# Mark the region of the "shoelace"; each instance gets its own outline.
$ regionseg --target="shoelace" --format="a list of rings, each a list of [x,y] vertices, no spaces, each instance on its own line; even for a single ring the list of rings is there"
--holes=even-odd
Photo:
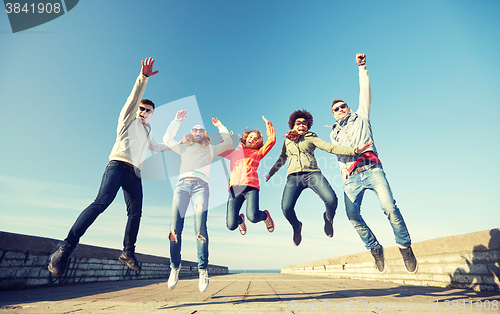
[[[273,224],[270,218],[268,218],[270,217],[266,218],[265,222],[266,226],[268,229],[273,226]]]

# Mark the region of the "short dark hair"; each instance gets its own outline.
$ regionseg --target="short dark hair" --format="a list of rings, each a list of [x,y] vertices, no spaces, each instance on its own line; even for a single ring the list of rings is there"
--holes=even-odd
[[[155,105],[151,100],[147,99],[142,99],[141,102],[141,104],[149,105],[153,107],[153,109],[155,109]]]
[[[295,122],[297,119],[302,118],[306,120],[308,125],[308,129],[310,129],[312,127],[313,123],[313,116],[307,111],[303,109],[304,110],[297,110],[292,113],[289,118],[289,122],[288,122],[290,129],[293,129]]]
[[[346,105],[348,104],[344,101],[339,99],[335,99],[332,104],[331,109],[333,109],[333,106],[337,103],[341,102],[346,103]]]

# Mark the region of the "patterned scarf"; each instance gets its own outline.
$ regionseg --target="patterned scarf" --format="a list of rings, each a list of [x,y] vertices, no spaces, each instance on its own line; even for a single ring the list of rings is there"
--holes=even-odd
[[[285,137],[290,140],[294,142],[297,142],[299,139],[301,135],[295,130],[290,130],[282,137]]]

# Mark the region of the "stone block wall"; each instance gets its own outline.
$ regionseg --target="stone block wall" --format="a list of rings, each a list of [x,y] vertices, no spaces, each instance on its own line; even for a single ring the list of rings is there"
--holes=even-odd
[[[163,278],[167,279],[170,273],[169,258],[136,253],[136,257],[143,269],[138,273],[117,260],[122,250],[111,249],[80,244],[71,255],[66,273],[63,277],[56,276],[49,272],[47,268],[49,257],[59,241],[53,239],[30,236],[4,232],[0,232],[0,290],[29,288],[39,286],[73,284],[91,282],[125,280]],[[190,276],[198,276],[197,262],[182,261],[181,277]],[[210,275],[227,274],[229,269],[225,266],[209,265],[208,270]]]
[[[384,248],[387,270],[384,274],[379,272],[374,268],[373,258],[369,251],[361,253],[295,265],[282,267],[281,272],[287,274],[305,275],[338,278],[384,281],[408,285],[433,286],[455,288],[472,289],[478,291],[500,291],[500,229],[492,229],[479,232],[448,237],[419,242],[412,244],[412,248],[420,266],[416,274],[406,273],[401,255],[397,247]]]

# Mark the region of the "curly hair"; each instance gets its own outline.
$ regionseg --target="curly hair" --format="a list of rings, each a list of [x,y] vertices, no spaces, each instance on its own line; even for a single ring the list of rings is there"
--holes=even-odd
[[[244,132],[240,139],[240,143],[242,143],[246,148],[246,140],[249,135],[254,132],[257,134],[257,138],[260,140],[262,140],[260,143],[260,145],[255,149],[259,149],[263,146],[263,138],[262,133],[258,130],[250,130]]]
[[[304,110],[296,110],[290,115],[288,123],[291,130],[292,129],[293,129],[295,122],[298,118],[302,118],[306,120],[308,125],[308,129],[310,129],[312,127],[313,123],[313,116],[308,111]]]
[[[180,144],[184,144],[191,145],[195,143],[199,143],[202,147],[205,147],[209,145],[210,141],[210,139],[207,132],[205,132],[205,138],[204,136],[201,140],[197,140],[192,133],[189,133],[183,137],[183,138],[180,142]]]

